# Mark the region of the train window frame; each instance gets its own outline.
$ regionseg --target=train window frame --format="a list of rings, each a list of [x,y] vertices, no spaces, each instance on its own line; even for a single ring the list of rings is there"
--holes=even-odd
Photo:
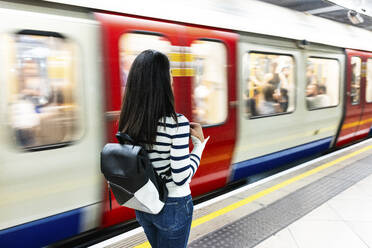
[[[293,93],[294,91],[294,102],[293,109],[294,110],[280,113],[269,114],[254,116],[249,116],[245,117],[245,119],[250,120],[272,117],[292,114],[296,111],[297,107],[297,97],[298,79],[297,60],[295,55],[291,53],[284,53],[267,51],[257,50],[248,50],[243,53],[243,55],[241,61],[242,61],[241,65],[242,71],[242,81],[244,81],[246,75],[245,74],[243,57],[248,54],[248,62],[249,60],[251,55],[249,54],[254,53],[270,55],[287,56],[288,56],[292,58],[293,64],[293,71],[294,85],[295,87]],[[244,112],[244,104],[245,106],[244,102],[242,108]]]
[[[206,41],[219,43],[223,45],[225,49],[226,55],[225,59],[226,63],[225,62],[226,78],[225,80],[226,84],[226,115],[223,121],[221,122],[210,124],[201,124],[202,127],[205,128],[217,127],[226,124],[230,117],[229,104],[230,106],[230,99],[229,78],[230,74],[229,67],[228,62],[229,64],[230,53],[227,45],[226,42],[220,39],[201,37],[203,38],[198,38],[193,40],[190,45],[190,49],[192,50],[191,45],[196,41]],[[194,76],[193,76],[191,80],[191,92],[193,92]],[[191,111],[192,109],[193,99],[191,95],[190,97],[191,101]],[[192,120],[194,121],[193,117],[192,115]]]
[[[352,58],[354,57],[359,58],[361,63],[360,64],[360,75],[359,84],[360,88],[359,93],[359,102],[355,103],[352,102],[351,89],[352,89],[351,80],[350,78],[350,104],[353,106],[357,106],[361,104],[361,94],[362,78],[363,62],[363,58],[359,55],[351,55],[350,58],[350,66],[352,66],[351,61]],[[352,76],[352,72],[351,70],[351,74]]]
[[[140,34],[145,35],[162,37],[166,39],[169,43],[171,48],[173,46],[171,40],[168,35],[158,32],[145,30],[131,29],[132,30],[127,30],[123,32],[122,31],[118,37],[118,63],[119,73],[120,92],[121,96],[120,98],[122,102],[124,94],[125,89],[122,90],[122,77],[121,72],[122,68],[121,63],[121,58],[122,40],[124,39],[125,35],[132,34]],[[173,67],[170,59],[167,54],[165,54],[168,58],[170,63],[170,67],[171,73],[173,68]],[[130,68],[127,72],[129,73]],[[171,51],[172,53],[172,49],[170,49]],[[173,74],[172,77],[174,77]]]
[[[366,76],[365,91],[365,99],[366,103],[372,103],[372,93],[371,96],[370,101],[368,97],[367,99],[368,86],[370,82],[371,86],[372,89],[372,74],[371,76],[371,80],[369,83],[368,78],[368,63],[369,65],[368,61],[371,61],[371,75],[372,73],[372,57],[368,57],[370,58],[367,58],[365,70],[366,71],[366,75],[365,78]]]
[[[73,69],[75,75],[76,85],[74,91],[75,99],[75,103],[80,105],[80,109],[76,111],[78,117],[75,121],[77,128],[76,134],[74,139],[67,141],[60,142],[27,147],[18,145],[14,138],[10,137],[11,143],[16,150],[26,152],[37,152],[57,149],[73,145],[81,141],[86,133],[86,123],[85,98],[85,93],[84,66],[84,59],[82,55],[82,51],[81,46],[75,39],[69,37],[58,32],[47,31],[43,30],[25,29],[21,29],[9,33],[9,38],[14,38],[18,35],[38,36],[49,37],[57,38],[69,43],[73,44],[74,48],[74,52],[76,57],[75,66],[71,68]],[[8,107],[7,114],[7,121],[8,119],[7,127],[11,129],[10,133],[14,134],[14,128],[12,127],[11,116],[9,108]],[[7,86],[6,92],[7,98],[6,102],[9,107],[12,103],[10,101],[11,94],[8,87]],[[15,48],[13,56],[17,56],[17,51]],[[11,66],[11,62],[7,62],[5,66]],[[79,97],[84,97],[84,100],[79,100]],[[7,79],[6,84],[10,83]],[[7,55],[8,57],[11,55]]]
[[[332,105],[318,108],[310,109],[308,107],[306,103],[306,81],[304,85],[305,86],[304,91],[305,92],[304,96],[305,104],[304,104],[307,111],[313,111],[331,108],[336,108],[340,105],[341,99],[341,79],[342,77],[341,64],[339,59],[334,57],[318,56],[308,56],[304,59],[306,60],[305,63],[307,63],[307,61],[309,58],[322,59],[329,60],[333,60],[337,62],[338,68],[338,101],[336,105]],[[305,77],[303,78],[306,78],[306,74],[304,75]],[[306,69],[304,72],[306,73]]]

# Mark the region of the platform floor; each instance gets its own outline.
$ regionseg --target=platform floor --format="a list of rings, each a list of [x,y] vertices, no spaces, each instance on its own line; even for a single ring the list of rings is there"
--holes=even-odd
[[[257,248],[327,248],[331,247],[344,248],[372,248],[372,175],[370,175],[320,206],[295,222],[270,237],[254,247]]]
[[[345,247],[349,248],[372,247],[372,139],[363,142],[295,167],[195,206],[192,226],[188,248],[254,247],[261,248],[300,248]],[[142,248],[150,247],[141,227],[91,247],[126,247]]]

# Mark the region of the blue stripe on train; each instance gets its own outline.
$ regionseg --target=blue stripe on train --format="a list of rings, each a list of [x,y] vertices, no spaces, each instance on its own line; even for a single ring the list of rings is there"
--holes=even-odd
[[[232,180],[238,180],[259,173],[281,166],[285,165],[300,159],[305,158],[310,156],[324,151],[329,148],[333,137],[329,137],[323,139],[302,145],[284,150],[266,155],[256,158],[236,163],[233,166],[233,175]]]
[[[34,221],[6,229],[0,231],[0,247],[11,247],[16,248],[27,247],[29,248],[46,246],[47,245],[60,240],[65,239],[78,234],[80,221],[81,209],[77,209],[53,216]]]

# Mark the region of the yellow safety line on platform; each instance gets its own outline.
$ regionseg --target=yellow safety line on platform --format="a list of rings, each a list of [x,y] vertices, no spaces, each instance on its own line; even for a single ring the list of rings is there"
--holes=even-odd
[[[267,189],[261,191],[242,200],[216,211],[209,214],[193,221],[191,227],[193,228],[211,220],[222,215],[232,211],[240,207],[260,198],[272,192],[282,188],[290,184],[299,180],[307,177],[314,174],[327,168],[343,161],[349,158],[353,157],[370,149],[372,149],[372,145],[368,146],[349,154],[319,166],[313,169],[291,178]],[[133,248],[147,248],[151,247],[148,241],[139,245]]]

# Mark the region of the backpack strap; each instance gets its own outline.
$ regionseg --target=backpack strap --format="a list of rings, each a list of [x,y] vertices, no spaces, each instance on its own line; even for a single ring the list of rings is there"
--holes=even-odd
[[[108,186],[108,190],[109,198],[110,212],[112,210],[112,206],[111,191],[111,187],[109,183],[110,182],[107,182]]]
[[[122,144],[126,143],[124,142],[129,142],[131,144],[135,145],[135,142],[134,141],[128,134],[119,132],[116,134],[116,138],[117,138],[119,143]]]

